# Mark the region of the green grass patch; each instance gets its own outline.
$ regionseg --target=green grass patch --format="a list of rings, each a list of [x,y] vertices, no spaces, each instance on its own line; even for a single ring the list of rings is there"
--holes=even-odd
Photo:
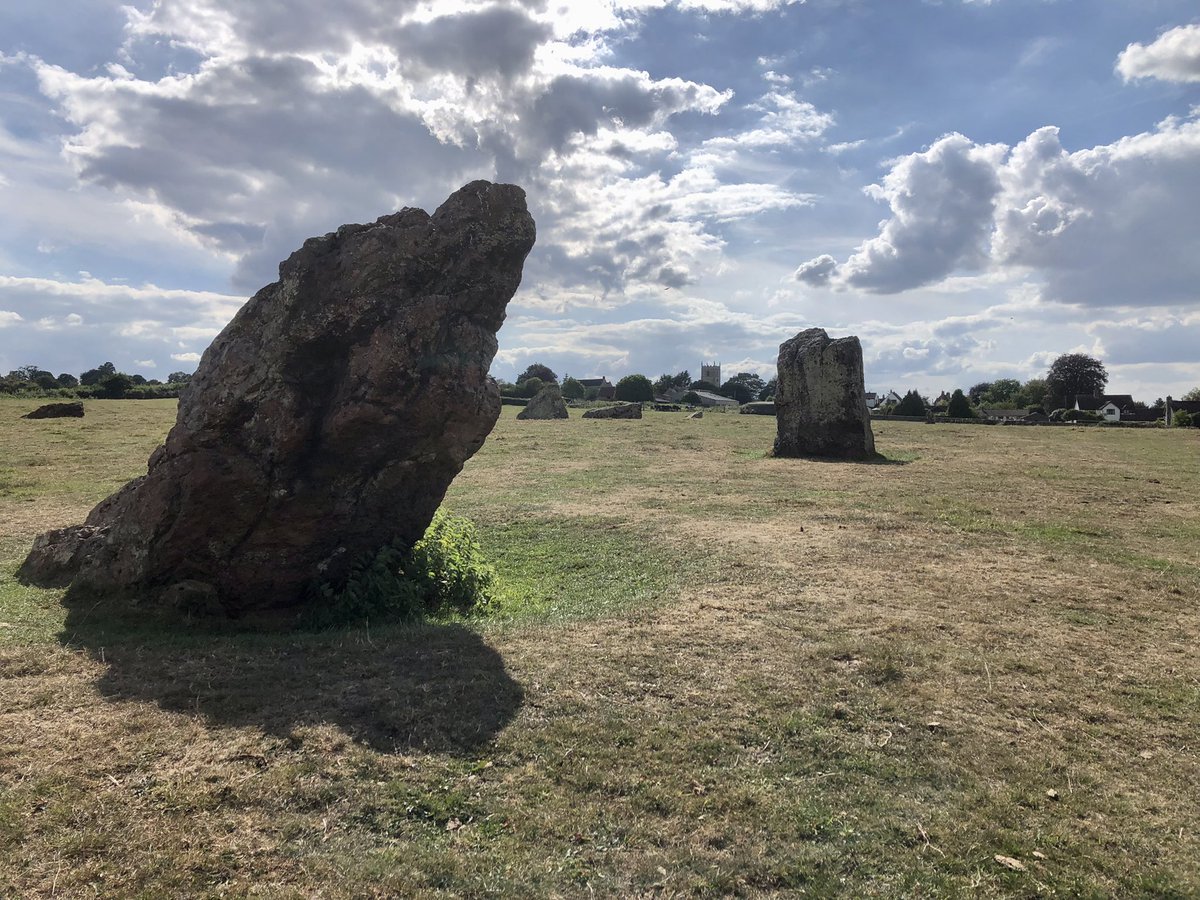
[[[661,545],[653,535],[615,519],[592,518],[525,520],[494,524],[479,531],[480,546],[497,571],[497,584],[487,616],[490,620],[559,622],[574,619],[590,619],[634,608],[644,608],[668,598],[687,576],[704,565],[701,553],[676,553]]]
[[[16,581],[12,573],[13,566],[5,566],[4,570],[0,571],[0,648],[51,643],[60,629],[66,613],[60,602],[62,591],[25,586]]]

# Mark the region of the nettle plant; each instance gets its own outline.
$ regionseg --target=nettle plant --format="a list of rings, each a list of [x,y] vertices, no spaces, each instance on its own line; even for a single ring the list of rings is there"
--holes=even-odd
[[[479,545],[474,524],[466,518],[452,516],[439,508],[422,538],[410,548],[394,543],[356,561],[343,584],[320,583],[315,589],[306,619],[310,626],[319,628],[383,622],[414,622],[482,612],[491,604],[496,580],[495,570],[486,560]]]

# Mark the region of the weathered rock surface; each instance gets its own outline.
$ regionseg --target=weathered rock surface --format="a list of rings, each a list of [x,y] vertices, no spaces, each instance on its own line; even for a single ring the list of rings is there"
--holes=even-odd
[[[83,417],[85,414],[83,402],[65,402],[46,404],[35,409],[21,418],[27,419],[41,419],[67,417]]]
[[[627,403],[618,405],[591,409],[583,414],[582,418],[593,419],[642,419],[642,407],[640,403]]]
[[[569,419],[568,409],[557,385],[545,385],[515,417],[520,420],[533,419],[541,420],[554,419]]]
[[[356,556],[394,540],[413,542],[421,536],[455,474],[484,441],[500,413],[500,392],[488,375],[507,303],[519,285],[524,261],[536,232],[521,188],[478,181],[459,189],[433,215],[411,208],[307,241],[280,266],[280,279],[252,297],[209,347],[180,398],[177,421],[165,442],[150,458],[148,472],[96,506],[83,525],[39,535],[19,575],[31,582],[69,584],[77,590],[191,607],[216,604],[227,614],[295,604],[313,579],[338,579]]]
[[[741,405],[738,411],[742,414],[769,415],[776,415],[776,409],[774,401],[753,401]]]
[[[866,459],[875,456],[874,442],[865,397],[861,344],[856,336],[832,340],[822,328],[804,330],[781,345],[778,358],[778,386],[775,399],[777,430],[774,452],[779,457],[813,456],[849,459]]]

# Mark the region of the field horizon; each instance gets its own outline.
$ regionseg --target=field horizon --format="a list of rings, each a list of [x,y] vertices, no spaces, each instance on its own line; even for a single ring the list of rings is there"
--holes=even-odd
[[[275,633],[130,622],[14,580],[36,533],[81,521],[94,504],[138,473],[173,422],[175,401],[89,401],[83,420],[21,420],[37,401],[0,400],[0,896],[724,896],[733,895],[1182,897],[1200,895],[1200,758],[1194,741],[1200,722],[1200,560],[1200,432],[1190,429],[1047,428],[874,422],[879,463],[772,459],[773,417],[646,412],[642,421],[518,421],[511,406],[451,487],[443,507],[473,520],[501,583],[490,615],[422,625]]]

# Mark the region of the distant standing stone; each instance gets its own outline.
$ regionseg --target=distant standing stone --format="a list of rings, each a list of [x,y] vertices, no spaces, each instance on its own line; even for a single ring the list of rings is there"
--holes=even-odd
[[[541,420],[569,418],[569,413],[558,386],[551,384],[542,388],[515,417],[521,420],[534,419]]]
[[[589,419],[642,419],[642,407],[640,403],[628,403],[618,405],[592,409],[584,413],[582,417]]]
[[[780,457],[814,456],[847,459],[867,459],[876,455],[865,395],[861,344],[856,336],[832,340],[821,328],[811,328],[781,344],[778,359],[778,387],[775,399],[777,427],[774,455]]]
[[[43,405],[22,417],[26,419],[39,419],[69,417],[81,417],[85,415],[83,402],[63,402]]]

